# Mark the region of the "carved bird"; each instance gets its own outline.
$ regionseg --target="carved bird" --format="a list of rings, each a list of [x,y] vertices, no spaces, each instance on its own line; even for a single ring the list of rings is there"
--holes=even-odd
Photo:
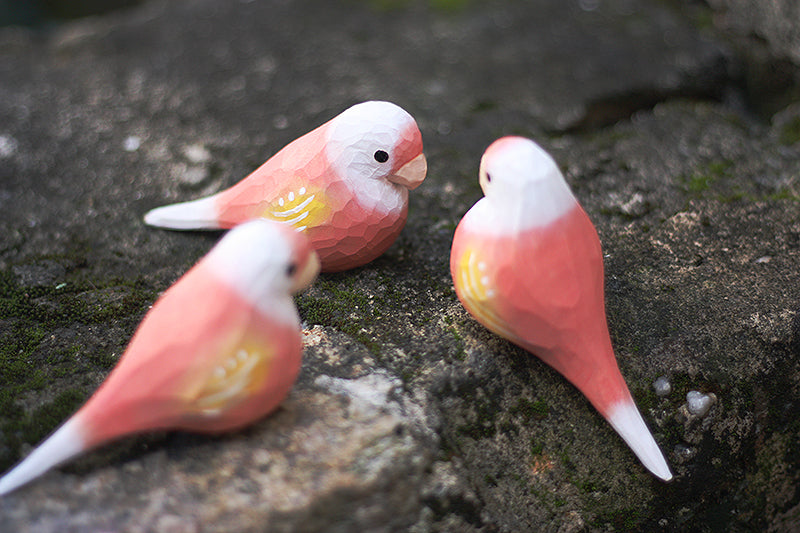
[[[479,179],[484,195],[465,215],[456,229],[451,251],[450,268],[457,295],[466,309],[484,326],[542,359],[576,386],[619,434],[649,470],[664,481],[672,478],[668,465],[641,416],[617,365],[608,330],[605,312],[603,259],[598,235],[587,215],[576,200],[553,159],[533,141],[519,137],[503,137],[489,146],[481,160]]]
[[[323,271],[340,271],[363,265],[381,255],[395,241],[405,224],[408,210],[408,191],[421,185],[428,167],[423,151],[421,134],[413,117],[395,104],[381,101],[369,101],[351,107],[329,121],[287,145],[247,177],[231,187],[209,197],[154,209],[146,214],[144,220],[149,225],[173,229],[225,229],[258,216],[282,222],[306,234],[320,257]]]
[[[246,426],[274,410],[289,392],[300,370],[302,346],[299,318],[291,294],[309,285],[318,272],[319,262],[306,237],[290,228],[267,220],[255,220],[234,228],[201,260],[160,297],[142,321],[117,365],[93,396],[78,411],[4,477],[0,478],[0,494],[8,493],[68,459],[119,437],[150,430],[175,429],[202,432],[222,432]]]

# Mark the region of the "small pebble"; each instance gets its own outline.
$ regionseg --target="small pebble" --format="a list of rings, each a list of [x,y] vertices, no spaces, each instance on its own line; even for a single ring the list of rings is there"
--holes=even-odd
[[[140,148],[141,144],[141,138],[137,136],[128,136],[123,142],[123,149],[128,152],[135,152]]]
[[[205,166],[193,166],[186,169],[179,175],[178,180],[183,185],[190,186],[196,186],[200,185],[209,178],[210,172]]]
[[[649,211],[649,206],[643,195],[637,192],[633,194],[630,198],[619,206],[620,211],[625,215],[635,217],[641,217]]]
[[[683,463],[693,458],[697,453],[697,449],[683,444],[677,444],[674,448],[673,452],[675,458],[678,463]]]
[[[16,152],[18,145],[17,141],[13,137],[5,135],[0,135],[0,158],[4,159],[12,156]]]
[[[283,115],[278,115],[273,118],[272,124],[275,129],[279,130],[283,130],[287,128],[289,124],[289,121],[287,117]]]
[[[653,385],[655,392],[657,396],[662,397],[668,396],[671,392],[671,385],[668,378],[666,376],[662,376],[657,378]]]
[[[205,163],[211,160],[211,153],[203,145],[197,144],[193,144],[184,147],[182,152],[184,156],[190,163],[195,164]]]
[[[705,416],[716,399],[713,394],[704,394],[698,391],[689,391],[686,396],[687,402],[687,410],[692,414],[701,417]]]

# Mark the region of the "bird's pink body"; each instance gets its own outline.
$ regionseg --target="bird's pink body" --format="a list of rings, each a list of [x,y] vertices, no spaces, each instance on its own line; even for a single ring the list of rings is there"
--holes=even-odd
[[[388,102],[365,102],[349,109],[287,145],[237,184],[210,197],[155,209],[144,217],[149,225],[177,229],[228,229],[253,218],[262,217],[290,225],[307,236],[320,258],[323,271],[340,271],[363,265],[383,254],[396,239],[406,223],[408,208],[408,191],[422,183],[427,169],[420,132],[413,118],[400,108]]]
[[[466,213],[456,229],[451,250],[450,268],[457,296],[467,310],[486,327],[534,354],[558,371],[577,387],[623,438],[647,467],[662,479],[669,480],[672,476],[662,454],[640,415],[617,364],[611,343],[605,313],[603,260],[600,242],[595,228],[573,195],[552,158],[532,141],[518,137],[505,137],[490,145],[481,161],[480,182],[485,196]]]
[[[163,294],[144,318],[116,366],[94,395],[69,419],[9,473],[0,478],[0,495],[10,492],[58,464],[99,445],[121,437],[151,430],[175,429],[209,433],[231,430],[250,424],[273,411],[288,394],[301,367],[300,323],[291,294],[311,284],[319,269],[319,260],[305,237],[287,226],[264,220],[254,220],[232,230],[199,262]]]
[[[584,393],[601,414],[607,416],[611,406],[630,398],[626,384],[618,369],[610,339],[605,314],[603,264],[599,240],[593,226],[582,208],[576,204],[574,208],[547,227],[532,227],[516,235],[494,236],[471,230],[472,224],[459,224],[454,238],[451,256],[451,269],[457,293],[463,304],[483,325],[536,355],[563,375]],[[479,274],[492,281],[495,292],[490,311],[465,295],[466,284],[457,280],[467,274],[459,265],[470,254],[475,264],[483,263],[486,269]]]
[[[206,266],[201,264],[186,275],[157,301],[138,329],[118,364],[101,386],[76,415],[85,429],[87,447],[93,447],[123,435],[156,429],[179,429],[200,432],[218,432],[239,428],[272,412],[287,395],[299,372],[301,361],[302,343],[296,326],[274,321],[255,308]],[[229,378],[247,362],[236,358],[242,350],[256,359],[240,393],[216,402],[213,396],[221,391],[224,380],[216,379],[215,370],[225,368]],[[193,316],[191,320],[185,320],[190,311]]]
[[[357,191],[353,191],[347,181],[334,170],[325,152],[309,148],[324,145],[328,125],[323,125],[288,145],[242,181],[216,196],[215,205],[221,228],[230,228],[252,218],[262,217],[280,221],[285,220],[304,231],[320,257],[325,271],[343,270],[367,263],[381,255],[394,242],[406,223],[408,208],[408,189],[396,187],[396,196],[378,204],[360,201]],[[409,162],[422,153],[421,139],[415,125],[409,125],[402,134],[402,144],[397,147],[397,162]],[[308,208],[286,214],[292,207],[300,205],[311,197]],[[310,213],[296,222],[291,221],[306,212]],[[400,169],[401,163],[396,163],[393,173]]]

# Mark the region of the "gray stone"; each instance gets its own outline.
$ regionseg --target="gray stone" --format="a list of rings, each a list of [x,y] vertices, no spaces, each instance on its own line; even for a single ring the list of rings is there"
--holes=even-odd
[[[702,417],[706,415],[711,407],[716,401],[716,396],[713,394],[705,394],[698,391],[690,391],[686,394],[687,408],[690,414],[700,417]]]
[[[713,24],[737,49],[741,58],[742,74],[751,104],[756,110],[768,116],[773,114],[793,101],[800,100],[800,4],[794,0],[707,0],[715,10],[712,20]]]
[[[741,34],[754,33],[766,41],[773,52],[776,56],[788,58],[796,64],[800,65],[800,28],[798,24],[800,17],[800,4],[792,0],[773,0],[766,2],[755,0],[707,0],[713,7],[723,12],[724,21],[720,21],[727,27]]]
[[[657,396],[662,397],[668,396],[672,390],[671,384],[666,376],[661,376],[656,379],[653,385],[654,389]]]
[[[54,260],[43,260],[32,264],[18,265],[12,268],[12,272],[15,274],[20,285],[29,287],[56,286],[59,281],[65,279],[66,271],[65,267]]]
[[[799,524],[796,500],[800,435],[798,308],[800,285],[800,144],[793,135],[797,109],[789,106],[764,124],[727,102],[707,101],[733,83],[730,51],[660,2],[455,2],[449,11],[418,1],[397,9],[382,3],[200,0],[193,2],[152,1],[127,11],[40,30],[0,29],[0,136],[5,139],[0,184],[0,461],[7,469],[84,401],[113,366],[149,305],[214,243],[219,235],[160,231],[144,226],[140,217],[151,207],[208,194],[239,180],[285,144],[361,99],[392,99],[418,117],[430,165],[428,180],[412,194],[408,225],[386,255],[359,270],[322,276],[296,301],[304,322],[305,361],[298,382],[280,410],[246,430],[216,437],[172,433],[138,436],[103,447],[0,500],[1,527],[19,531],[589,531],[682,530],[710,522],[723,531],[790,530]],[[496,137],[512,133],[532,136],[551,152],[597,228],[605,251],[607,316],[620,367],[647,423],[677,476],[669,485],[654,479],[579,392],[539,360],[485,330],[457,302],[448,271],[448,249],[459,218],[481,195],[476,176],[481,151]],[[689,390],[713,391],[720,400],[705,417],[690,416],[683,403]],[[674,393],[659,397],[651,384],[668,375]]]

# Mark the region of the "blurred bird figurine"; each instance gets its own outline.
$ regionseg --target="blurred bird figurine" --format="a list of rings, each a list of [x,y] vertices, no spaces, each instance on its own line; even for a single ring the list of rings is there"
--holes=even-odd
[[[607,327],[604,304],[604,278],[601,245],[595,228],[573,195],[553,159],[533,141],[519,137],[503,137],[489,146],[481,160],[479,179],[484,195],[465,215],[456,229],[451,251],[450,269],[458,297],[467,310],[488,329],[538,356],[574,384],[620,435],[649,470],[663,480],[670,480],[672,475],[664,457],[642,418],[618,368]]]
[[[255,421],[274,410],[290,391],[300,369],[302,346],[299,318],[291,294],[311,284],[319,269],[318,258],[303,235],[287,227],[267,220],[256,220],[232,229],[211,251],[158,299],[138,328],[116,367],[87,403],[4,477],[0,478],[0,495],[10,492],[70,458],[122,436],[156,429],[173,429],[203,432],[220,432],[240,428]]]
[[[323,272],[340,271],[363,265],[381,255],[396,239],[406,222],[408,207],[408,191],[420,185],[425,178],[427,165],[423,150],[421,134],[413,117],[395,104],[379,101],[368,101],[351,107],[329,121],[287,145],[248,176],[230,188],[202,199],[156,208],[145,215],[144,220],[148,225],[181,230],[230,228],[246,220],[261,217],[283,222],[306,234],[320,258]]]

